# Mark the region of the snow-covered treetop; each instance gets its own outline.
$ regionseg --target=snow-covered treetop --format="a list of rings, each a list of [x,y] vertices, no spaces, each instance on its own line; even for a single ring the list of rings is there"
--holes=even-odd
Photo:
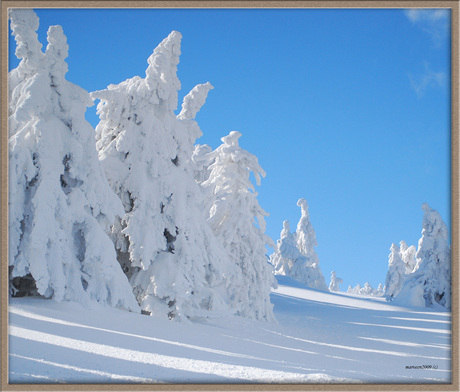
[[[258,186],[261,182],[261,176],[265,177],[266,173],[259,164],[256,156],[241,148],[238,141],[242,134],[237,131],[231,131],[228,135],[221,138],[223,144],[211,153],[210,158],[215,158],[214,164],[209,166],[209,170],[215,173],[202,185],[207,186],[213,183],[215,184],[215,194],[222,192],[247,192],[247,188],[255,192],[255,187],[249,178],[252,171],[254,175]]]
[[[424,212],[422,227],[422,237],[419,241],[419,248],[417,254],[417,258],[422,258],[423,254],[429,249],[432,249],[435,241],[437,242],[438,246],[441,245],[447,249],[442,249],[447,252],[448,248],[447,242],[448,240],[448,230],[446,225],[437,210],[432,209],[427,203],[423,203],[422,208]]]
[[[22,59],[20,66],[25,72],[29,66],[36,67],[43,57],[42,46],[38,39],[37,31],[39,26],[39,18],[32,9],[9,9],[9,17],[11,22],[10,26],[17,45],[15,55],[20,59]]]
[[[198,124],[195,120],[196,114],[200,111],[201,107],[205,104],[208,93],[214,87],[208,82],[204,84],[199,84],[192,89],[184,98],[181,112],[176,118],[181,121],[183,126],[180,128],[174,136],[176,140],[181,141],[179,144],[179,150],[182,150],[182,158],[188,161],[191,160],[194,153],[194,145],[197,139],[201,137],[203,134]]]
[[[313,227],[310,221],[307,201],[302,198],[298,200],[297,204],[301,209],[301,217],[298,223],[296,232],[298,248],[302,254],[310,258],[314,252],[314,247],[318,245],[316,239],[316,235]]]
[[[286,238],[287,237],[291,234],[290,231],[290,224],[288,220],[284,220],[286,221],[283,221],[283,228],[280,234],[280,239]]]
[[[390,248],[391,254],[392,255],[398,254],[400,253],[400,249],[398,245],[394,243],[393,242]],[[389,260],[389,264],[393,264],[395,260],[395,258],[394,257],[390,257]]]
[[[407,250],[409,246],[407,244],[403,239],[401,242],[400,240],[400,248],[401,252],[403,252]]]
[[[302,257],[302,256],[297,248],[295,236],[290,231],[290,225],[288,220],[283,221],[283,228],[280,234],[280,238],[277,242],[277,245],[280,257],[285,259],[296,260]]]
[[[164,102],[169,110],[174,110],[177,108],[178,92],[182,86],[177,76],[177,66],[179,62],[179,57],[181,53],[181,43],[182,35],[176,31],[172,31],[156,48],[153,53],[148,59],[149,66],[146,71],[146,81],[149,88],[155,95],[159,102]]]
[[[427,269],[438,269],[442,267],[449,271],[450,267],[450,249],[448,243],[448,232],[447,227],[438,211],[433,209],[426,203],[421,206],[424,213],[422,227],[422,236],[419,241],[416,257],[418,261],[420,268]]]
[[[47,35],[48,40],[48,44],[45,55],[49,63],[50,69],[53,76],[58,78],[62,80],[67,72],[69,67],[65,61],[68,55],[68,49],[69,49],[66,36],[64,34],[62,27],[58,25],[59,26],[50,26]]]

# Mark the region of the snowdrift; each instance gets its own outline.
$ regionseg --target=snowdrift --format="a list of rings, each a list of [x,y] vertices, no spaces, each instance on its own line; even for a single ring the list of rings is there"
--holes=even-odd
[[[9,368],[10,383],[311,383],[449,383],[451,378],[451,316],[449,312],[422,308],[397,307],[380,298],[311,290],[287,277],[278,277],[279,287],[271,293],[277,323],[269,323],[237,317],[224,317],[184,324],[96,305],[87,310],[77,303],[52,301],[33,298],[10,299]]]

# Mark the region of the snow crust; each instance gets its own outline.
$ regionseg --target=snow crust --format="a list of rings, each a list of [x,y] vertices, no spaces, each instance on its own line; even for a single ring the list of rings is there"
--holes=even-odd
[[[33,298],[12,298],[9,309],[9,382],[14,383],[50,383],[73,382],[98,383],[247,383],[286,383],[311,384],[345,383],[350,384],[374,383],[437,384],[451,382],[451,314],[446,311],[395,306],[382,298],[366,297],[308,289],[288,276],[277,276],[279,286],[272,294],[275,315],[279,323],[268,323],[237,317],[217,317],[193,323],[176,323],[100,306],[91,311],[74,302],[60,303]]]

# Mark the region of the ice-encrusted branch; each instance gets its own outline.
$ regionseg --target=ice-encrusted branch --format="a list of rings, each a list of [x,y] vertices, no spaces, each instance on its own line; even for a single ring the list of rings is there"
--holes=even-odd
[[[199,84],[192,89],[184,98],[181,111],[177,118],[182,120],[189,119],[193,120],[201,108],[205,103],[208,94],[210,90],[214,88],[208,81],[206,84]]]

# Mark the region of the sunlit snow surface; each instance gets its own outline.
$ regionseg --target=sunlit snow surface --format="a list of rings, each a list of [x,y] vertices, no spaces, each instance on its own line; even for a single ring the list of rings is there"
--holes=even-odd
[[[246,383],[250,382],[271,383],[448,383],[451,377],[451,318],[449,312],[419,308],[406,308],[390,305],[381,298],[356,296],[343,293],[329,293],[310,290],[284,276],[278,277],[279,288],[273,291],[272,300],[278,323],[259,322],[236,317],[201,320],[185,323],[170,322],[106,307],[87,309],[76,303],[58,303],[50,300],[32,299],[11,299],[9,311],[9,383]]]

